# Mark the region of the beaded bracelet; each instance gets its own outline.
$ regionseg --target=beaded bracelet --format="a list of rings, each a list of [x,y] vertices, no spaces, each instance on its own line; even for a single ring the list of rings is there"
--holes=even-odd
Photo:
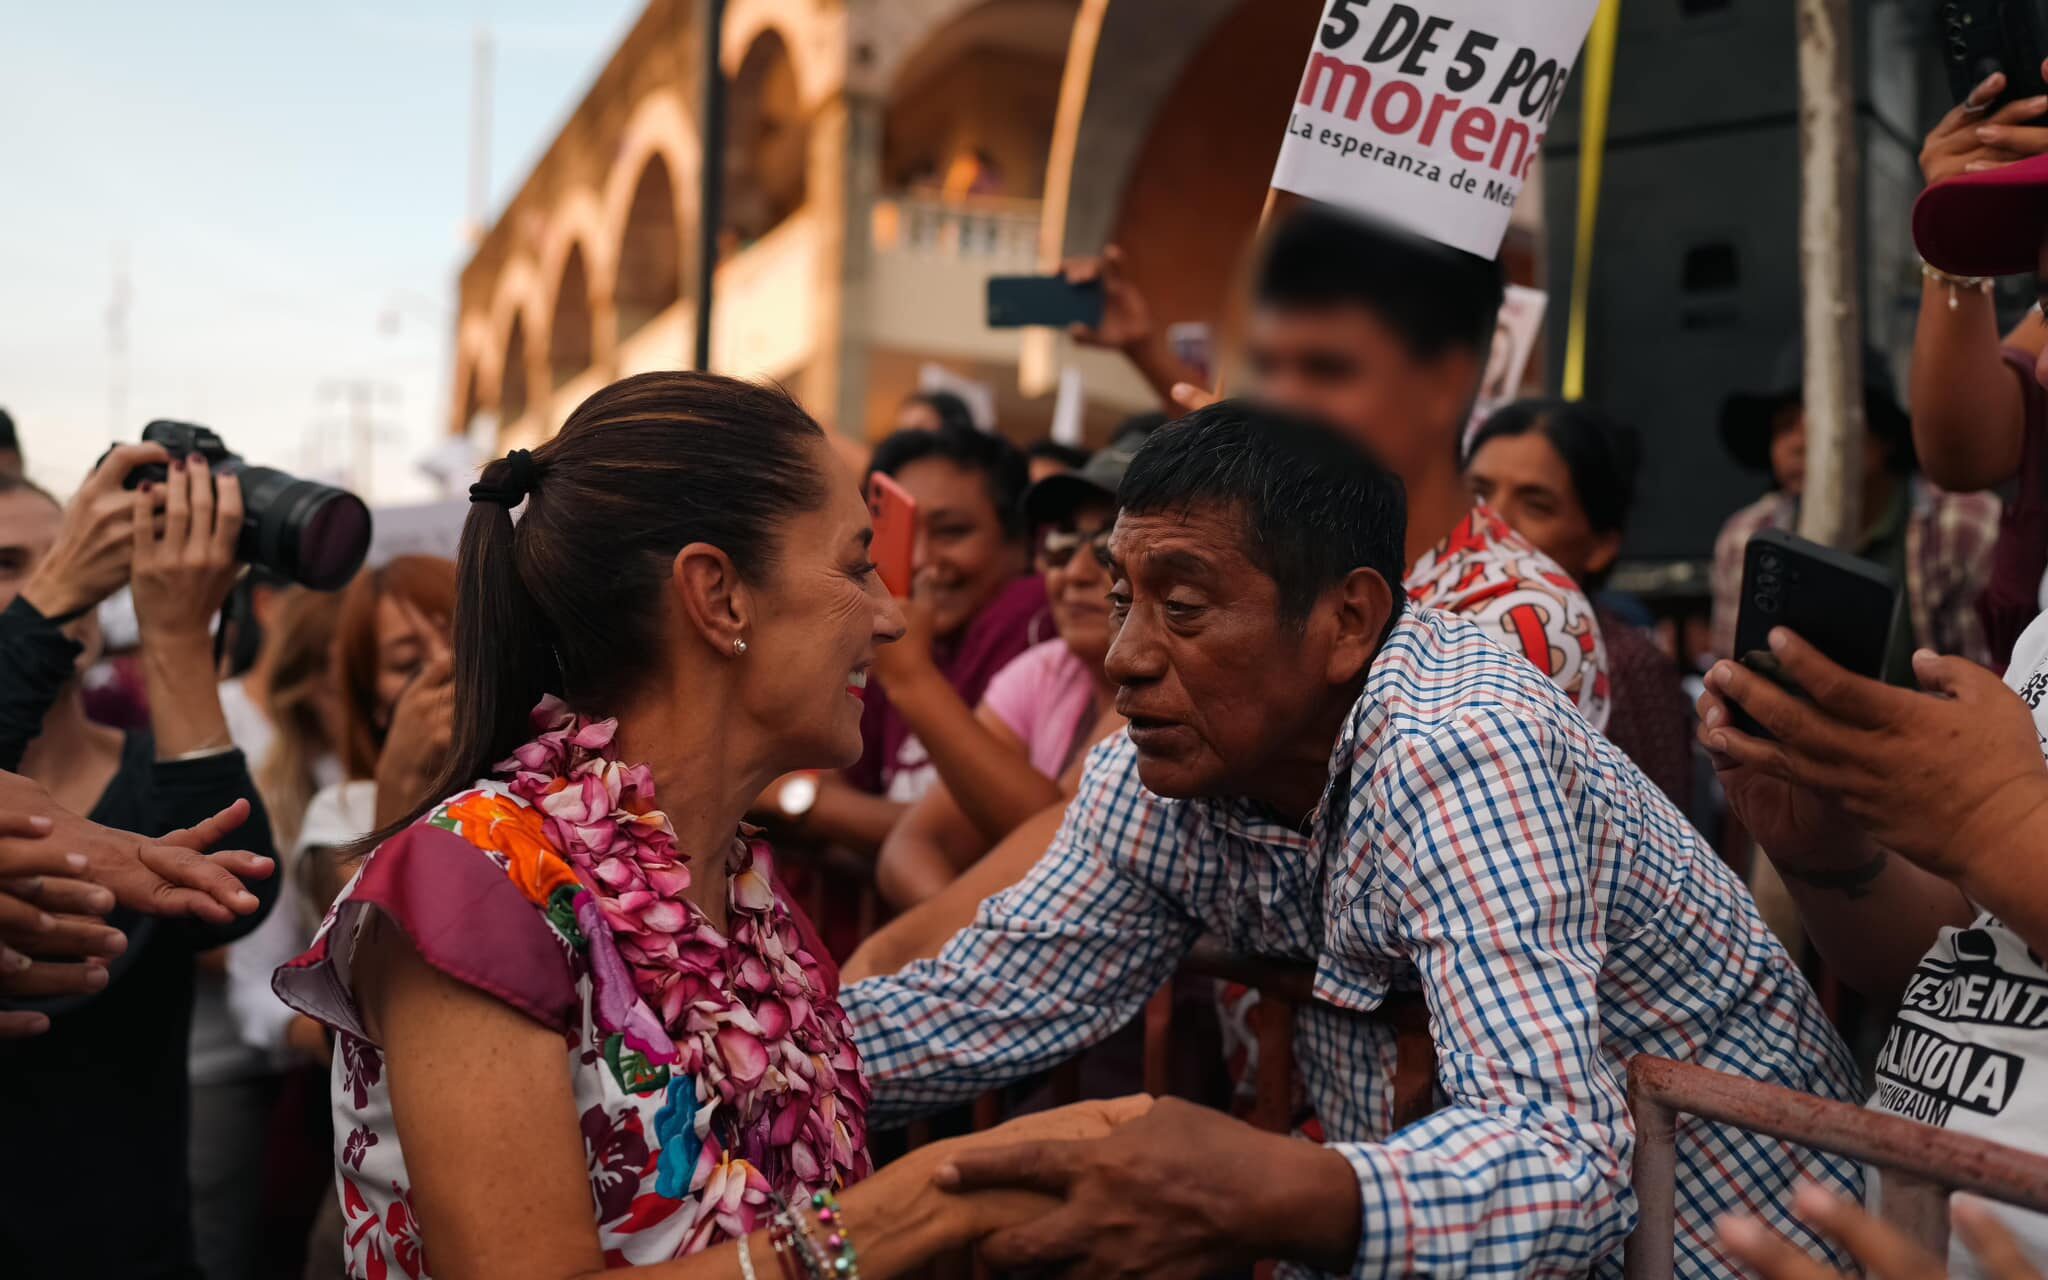
[[[1989,296],[1992,290],[1992,280],[1987,277],[1965,276],[1950,274],[1922,260],[1921,273],[1928,281],[1947,286],[1949,309],[1953,311],[1959,308],[1958,290],[1969,289]]]
[[[834,1280],[836,1273],[831,1261],[827,1258],[802,1210],[801,1202],[794,1207],[776,1196],[779,1211],[776,1220],[781,1239],[792,1256],[801,1264],[803,1275],[791,1276],[792,1280]]]
[[[836,1255],[831,1261],[831,1270],[827,1280],[858,1280],[859,1272],[857,1257],[850,1234],[846,1231],[840,1206],[833,1192],[829,1190],[819,1190],[810,1197],[819,1222],[829,1231],[824,1245]]]
[[[793,1215],[777,1195],[778,1210],[770,1222],[770,1239],[783,1280],[806,1280],[804,1273],[805,1268],[801,1261],[794,1241],[796,1232]]]

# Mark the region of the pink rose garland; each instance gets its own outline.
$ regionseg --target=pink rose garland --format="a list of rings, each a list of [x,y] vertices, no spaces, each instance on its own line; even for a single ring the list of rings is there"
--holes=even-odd
[[[654,1062],[697,1082],[695,1129],[704,1144],[690,1185],[701,1214],[692,1249],[745,1232],[766,1199],[760,1177],[790,1196],[848,1184],[871,1172],[864,1122],[869,1093],[842,1010],[828,995],[822,973],[758,864],[753,842],[735,837],[728,859],[729,937],[720,935],[684,893],[692,880],[666,816],[656,806],[651,774],[645,765],[623,766],[612,756],[617,721],[586,722],[549,696],[532,713],[539,736],[497,767],[514,794],[540,810],[547,839],[577,871],[597,904],[579,903],[578,924],[590,941],[590,964],[600,1020]],[[731,1156],[753,1167],[727,1165]]]

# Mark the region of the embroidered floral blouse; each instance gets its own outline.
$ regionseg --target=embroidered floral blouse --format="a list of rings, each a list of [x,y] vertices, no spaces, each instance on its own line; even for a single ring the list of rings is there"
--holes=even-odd
[[[337,1031],[332,1101],[347,1272],[355,1280],[429,1280],[428,1248],[409,1204],[410,1177],[392,1118],[383,1050],[366,1034],[349,989],[353,948],[373,910],[403,929],[427,964],[502,1001],[563,1036],[587,1158],[596,1224],[608,1267],[665,1262],[748,1232],[766,1218],[770,1187],[791,1197],[865,1177],[867,1087],[836,996],[836,977],[821,947],[773,889],[759,843],[736,837],[728,859],[728,930],[721,936],[682,893],[689,876],[645,772],[610,759],[611,722],[582,723],[550,699],[534,712],[543,734],[476,788],[452,797],[371,855],[337,901],[310,950],[279,971],[274,984],[285,1002]]]

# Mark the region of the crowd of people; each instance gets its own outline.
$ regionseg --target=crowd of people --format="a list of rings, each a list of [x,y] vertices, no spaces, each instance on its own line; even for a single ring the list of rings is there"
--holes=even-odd
[[[1733,650],[1748,540],[1798,523],[1806,463],[1802,350],[1726,401],[1722,440],[1770,489],[1720,531],[1703,640],[1613,586],[1642,472],[1643,438],[1597,405],[1526,399],[1471,421],[1503,294],[1501,266],[1317,205],[1286,209],[1263,234],[1243,301],[1242,372],[1222,399],[1178,363],[1114,247],[1063,270],[1103,286],[1105,315],[1076,339],[1126,353],[1162,401],[1096,452],[1014,444],[943,392],[910,400],[869,461],[917,504],[910,590],[883,585],[866,487],[787,392],[701,372],[642,373],[593,393],[548,442],[483,467],[453,558],[399,556],[325,595],[240,564],[237,477],[154,443],[113,447],[66,502],[23,478],[13,424],[0,420],[0,1256],[22,1277],[581,1277],[619,1267],[677,1280],[886,1280],[972,1251],[992,1268],[1181,1276],[1282,1265],[1355,1276],[1614,1274],[1638,1215],[1625,1065],[1645,1053],[2048,1153],[2048,849],[2048,614],[2048,327],[1998,331],[1989,280],[2048,264],[2048,141],[2015,134],[1995,77],[1929,135],[1915,235],[1927,267],[1908,401],[1876,351],[1863,361],[1862,558],[1901,583],[1892,683],[1849,672],[1782,627],[1764,664]],[[2040,1276],[2048,1220],[1960,1202],[1953,1258],[1934,1260],[1866,1210],[1858,1163],[1736,1127],[1694,1122],[1677,1131],[1676,1274]],[[1192,977],[1183,963],[1202,944],[1297,967],[1312,995],[1292,1011],[1287,1135],[1247,1122],[1274,1016],[1258,989]],[[1784,880],[1819,964],[1889,1028],[1861,1061],[1743,882],[1738,828]],[[1171,1096],[1150,1097],[1132,1051],[1147,1005],[1166,991],[1185,1023]],[[1431,1079],[1419,1118],[1395,1095],[1403,1025],[1426,1028]],[[110,659],[100,608],[125,590],[137,631]],[[1086,1101],[1050,1106],[1048,1076],[1078,1062]],[[1014,1119],[978,1125],[964,1108],[994,1094]]]

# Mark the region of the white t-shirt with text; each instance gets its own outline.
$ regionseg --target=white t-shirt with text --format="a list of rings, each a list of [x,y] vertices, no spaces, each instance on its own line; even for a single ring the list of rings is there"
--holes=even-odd
[[[1874,1108],[1964,1134],[2048,1155],[2048,968],[2024,940],[1987,912],[1965,929],[1946,928],[1912,975],[1877,1062]],[[2048,757],[2048,614],[2041,616],[2019,638],[2005,679],[2030,706]],[[2048,1216],[2000,1208],[1999,1212],[2037,1264],[2048,1265]],[[1951,1247],[1953,1277],[1981,1277],[1982,1271],[1959,1245]]]

